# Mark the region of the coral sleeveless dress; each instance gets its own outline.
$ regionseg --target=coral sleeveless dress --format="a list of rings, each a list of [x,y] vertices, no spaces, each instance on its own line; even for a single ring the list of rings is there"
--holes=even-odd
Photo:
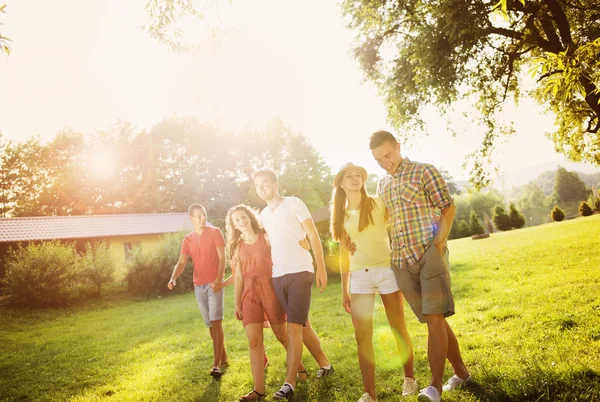
[[[281,324],[286,321],[285,314],[278,300],[272,284],[272,262],[270,249],[265,241],[263,232],[258,237],[254,244],[250,245],[240,241],[238,255],[244,280],[244,287],[241,298],[243,325],[254,323],[262,323],[267,320],[274,324]]]

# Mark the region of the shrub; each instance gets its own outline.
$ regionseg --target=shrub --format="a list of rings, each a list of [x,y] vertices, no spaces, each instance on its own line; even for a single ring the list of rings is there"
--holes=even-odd
[[[73,244],[62,244],[56,241],[37,244],[30,244],[26,246],[19,245],[17,249],[9,251],[6,260],[6,275],[3,281],[8,295],[10,304],[23,307],[58,307],[68,305],[79,296],[80,273],[78,269],[77,256]]]
[[[593,214],[593,210],[592,209],[587,202],[583,201],[579,206],[579,211],[581,216],[589,216]]]
[[[522,228],[525,224],[525,219],[523,215],[518,211],[513,203],[510,203],[509,208],[509,214],[510,224],[512,228],[517,229]]]
[[[553,221],[559,222],[563,220],[564,220],[565,216],[564,212],[557,206],[555,206],[553,210],[551,212],[551,217]]]
[[[169,234],[162,237],[160,243],[151,250],[144,250],[138,247],[134,249],[132,259],[128,262],[126,278],[128,290],[131,294],[144,297],[180,293],[193,290],[193,267],[190,257],[182,275],[178,278],[176,287],[171,291],[167,288],[167,284],[180,255],[181,245],[185,233],[179,232],[180,233]]]
[[[512,226],[511,227],[510,217],[506,213],[503,207],[497,206],[495,209],[493,220],[495,225],[498,230],[505,231],[511,230]]]
[[[471,236],[471,233],[470,228],[466,221],[462,220],[461,219],[458,223],[458,237],[461,238],[467,237]]]
[[[470,217],[470,229],[471,235],[479,235],[484,233],[485,231],[484,227],[480,224],[478,217],[475,211],[472,211]]]
[[[86,249],[81,258],[81,266],[82,276],[93,284],[96,288],[96,295],[101,298],[102,292],[102,284],[114,281],[115,271],[115,265],[112,259],[108,245],[103,242],[102,243],[98,243],[93,246],[89,243],[86,244]]]

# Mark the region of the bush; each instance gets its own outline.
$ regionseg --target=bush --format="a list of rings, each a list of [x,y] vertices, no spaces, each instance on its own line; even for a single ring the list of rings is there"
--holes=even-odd
[[[506,213],[503,207],[497,206],[495,209],[493,220],[495,225],[498,230],[505,231],[511,230],[512,226],[511,227],[510,217]]]
[[[553,210],[551,212],[551,217],[553,221],[559,222],[563,220],[564,220],[565,216],[564,212],[557,206],[555,206]]]
[[[581,216],[590,216],[593,214],[593,210],[592,209],[587,202],[584,201],[580,203],[579,210]]]
[[[478,217],[475,211],[472,211],[470,217],[470,231],[471,235],[479,235],[484,233],[485,231],[484,227],[480,224]]]
[[[10,250],[6,259],[6,275],[3,281],[6,288],[6,292],[9,296],[8,302],[13,305],[24,307],[58,307],[68,305],[79,297],[80,273],[78,267],[78,258],[73,244],[62,244],[56,241],[37,244],[30,244],[25,247],[20,244],[16,250]]]
[[[193,266],[190,257],[183,273],[177,280],[177,285],[172,291],[167,288],[167,284],[180,255],[181,245],[185,233],[179,232],[180,233],[169,234],[162,237],[160,243],[151,250],[143,250],[139,247],[134,249],[132,259],[128,262],[126,278],[128,290],[131,294],[143,297],[182,293],[193,290]]]
[[[522,228],[525,224],[525,219],[523,215],[518,211],[513,203],[510,203],[509,208],[509,214],[510,224],[512,228],[517,229]]]
[[[112,259],[108,245],[103,242],[102,243],[98,243],[93,246],[89,243],[86,244],[86,249],[81,258],[81,269],[83,277],[92,283],[96,288],[96,295],[101,298],[102,292],[102,284],[113,282],[115,274],[115,265]]]

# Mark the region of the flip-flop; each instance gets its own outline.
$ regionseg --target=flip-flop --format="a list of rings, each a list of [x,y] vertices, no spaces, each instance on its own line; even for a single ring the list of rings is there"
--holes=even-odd
[[[211,370],[210,375],[215,379],[220,379],[222,375],[222,374],[221,370],[217,367],[213,367]]]

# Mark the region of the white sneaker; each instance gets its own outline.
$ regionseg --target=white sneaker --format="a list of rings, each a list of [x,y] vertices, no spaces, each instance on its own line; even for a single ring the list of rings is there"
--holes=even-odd
[[[451,391],[458,387],[467,383],[471,380],[471,376],[469,374],[465,380],[461,379],[458,375],[454,375],[443,385],[442,389],[444,393],[445,392]]]
[[[440,402],[441,398],[440,394],[436,388],[432,386],[429,386],[421,390],[417,398],[418,402]]]
[[[372,399],[369,393],[364,393],[360,399],[359,398],[358,402],[377,402],[376,399]]]
[[[405,396],[411,395],[419,390],[417,382],[414,378],[409,377],[405,377],[404,379],[403,390],[402,395]]]

